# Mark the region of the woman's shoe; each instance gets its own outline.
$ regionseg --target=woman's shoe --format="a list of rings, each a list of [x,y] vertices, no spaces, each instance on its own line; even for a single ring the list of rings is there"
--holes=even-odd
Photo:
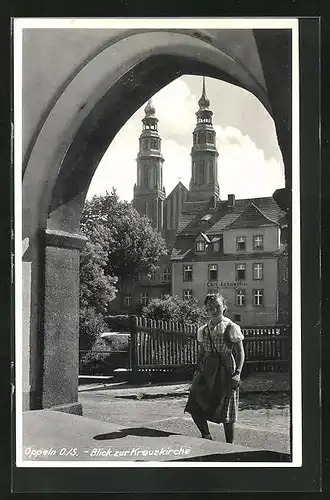
[[[211,434],[202,434],[202,436],[201,437],[205,439],[212,440],[212,438]]]

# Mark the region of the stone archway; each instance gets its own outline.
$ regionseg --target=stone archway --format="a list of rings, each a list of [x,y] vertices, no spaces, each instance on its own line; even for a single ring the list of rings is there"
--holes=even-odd
[[[267,56],[267,39],[258,38],[248,29],[244,35],[234,30],[199,32],[191,32],[145,31],[124,33],[106,41],[99,50],[82,65],[58,91],[58,95],[40,124],[28,150],[23,181],[23,238],[27,243],[27,250],[23,257],[25,272],[25,317],[23,337],[30,356],[24,360],[23,375],[28,377],[26,408],[52,408],[80,413],[81,409],[77,402],[78,390],[78,322],[79,292],[79,251],[85,240],[79,233],[80,215],[91,179],[100,159],[117,132],[138,107],[161,88],[182,74],[201,74],[225,80],[245,88],[254,94],[274,117],[286,168],[286,179],[290,188],[290,152],[287,146],[291,141],[288,125],[290,112],[276,105],[287,98],[287,88],[274,85],[275,76],[270,74],[271,99],[267,84],[267,57],[261,62],[259,44]],[[272,52],[272,62],[288,72],[289,65],[285,52],[287,45],[287,32],[282,32],[282,39],[277,32],[277,40],[282,49],[276,62]],[[278,94],[283,100],[277,101]]]

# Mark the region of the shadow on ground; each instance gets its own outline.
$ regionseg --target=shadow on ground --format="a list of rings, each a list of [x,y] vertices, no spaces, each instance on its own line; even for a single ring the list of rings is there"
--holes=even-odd
[[[97,435],[92,439],[99,440],[108,440],[122,438],[129,436],[133,436],[156,437],[167,437],[176,433],[141,427],[142,428],[126,428],[122,430],[104,434]]]

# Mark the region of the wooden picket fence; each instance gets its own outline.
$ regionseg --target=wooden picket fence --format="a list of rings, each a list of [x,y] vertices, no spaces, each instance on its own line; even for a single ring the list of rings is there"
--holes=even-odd
[[[133,317],[132,321],[130,347],[130,365],[132,372],[151,371],[176,371],[192,369],[196,363],[198,350],[196,337],[198,327],[194,325],[185,325],[175,322],[156,321],[142,317]],[[289,327],[285,325],[264,326],[242,327],[242,332],[244,336],[244,345],[246,358],[244,369],[245,374],[253,372],[287,372],[289,360]]]

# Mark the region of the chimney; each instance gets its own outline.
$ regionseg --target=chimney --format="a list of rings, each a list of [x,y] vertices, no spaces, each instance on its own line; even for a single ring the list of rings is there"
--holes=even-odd
[[[233,207],[235,204],[235,195],[233,194],[228,194],[228,205],[229,207]]]

